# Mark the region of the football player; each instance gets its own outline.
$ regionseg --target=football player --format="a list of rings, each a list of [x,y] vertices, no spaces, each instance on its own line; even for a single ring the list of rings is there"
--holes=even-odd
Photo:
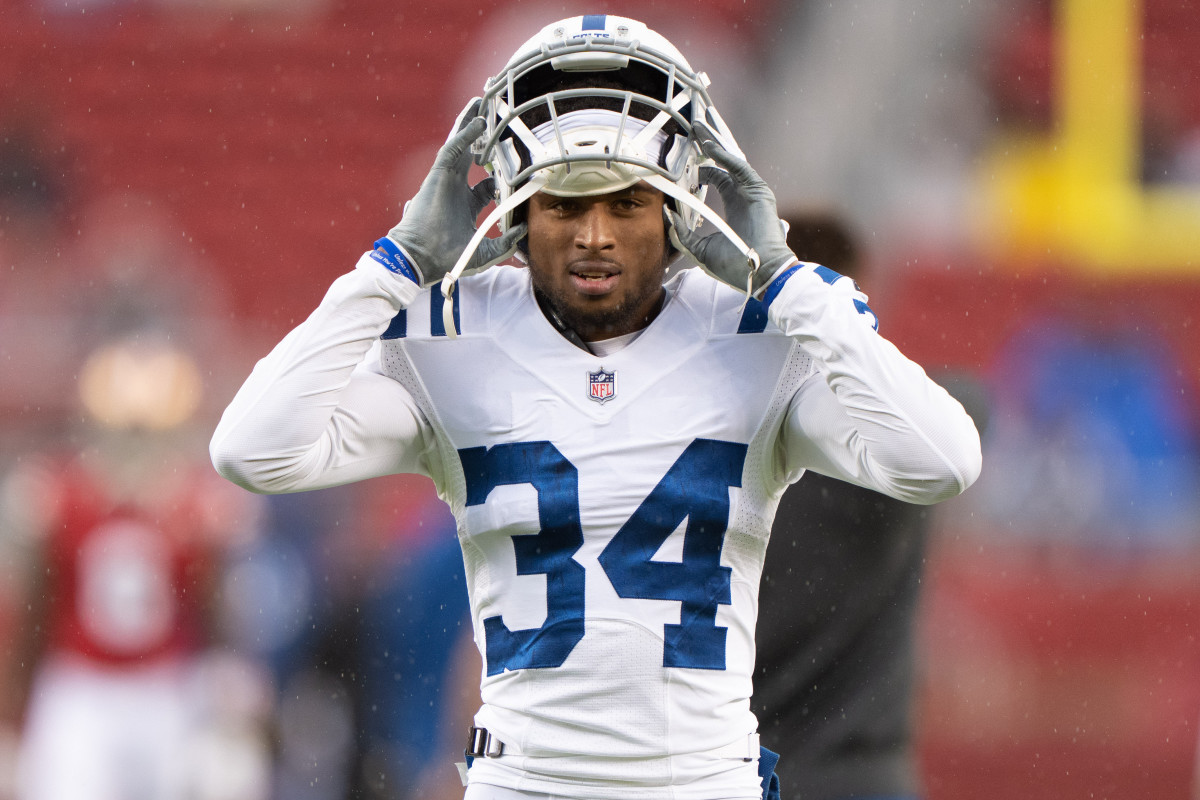
[[[228,479],[254,491],[290,493],[405,471],[430,476],[457,519],[478,648],[483,656],[482,699],[468,742],[467,800],[538,797],[649,800],[749,800],[765,795],[772,762],[761,754],[749,704],[759,577],[775,507],[784,489],[809,469],[920,504],[956,496],[977,478],[981,460],[978,434],[962,407],[876,331],[876,318],[853,282],[788,250],[772,192],[747,163],[707,94],[708,80],[667,40],[633,19],[591,14],[550,24],[524,44],[467,108],[396,227],[331,286],[318,308],[257,365],[224,414],[210,445],[215,466]],[[665,279],[668,265],[683,251],[701,265]],[[473,157],[492,174],[473,188],[465,180]],[[723,216],[704,204],[708,186],[721,194]],[[493,199],[497,205],[477,228],[476,218]],[[493,266],[515,253],[523,265]]]

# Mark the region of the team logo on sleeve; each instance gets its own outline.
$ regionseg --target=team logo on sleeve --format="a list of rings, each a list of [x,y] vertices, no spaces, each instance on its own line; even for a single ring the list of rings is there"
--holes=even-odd
[[[588,395],[590,399],[599,403],[604,403],[614,398],[616,394],[616,380],[615,371],[611,372],[607,371],[601,366],[597,371],[588,373]]]

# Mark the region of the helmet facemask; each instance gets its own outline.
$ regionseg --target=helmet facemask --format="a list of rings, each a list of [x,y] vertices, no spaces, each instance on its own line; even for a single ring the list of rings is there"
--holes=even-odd
[[[558,196],[604,195],[644,181],[669,197],[676,214],[690,230],[706,218],[749,256],[754,254],[718,214],[703,204],[707,187],[700,182],[700,166],[708,162],[697,144],[692,122],[704,121],[728,151],[742,155],[730,131],[710,101],[707,76],[694,71],[669,41],[635,20],[605,15],[573,18],[549,25],[519,49],[502,72],[487,81],[480,111],[488,126],[471,150],[496,181],[496,204],[441,287],[447,297],[481,238],[495,224],[504,232],[523,218],[525,202],[539,191]]]

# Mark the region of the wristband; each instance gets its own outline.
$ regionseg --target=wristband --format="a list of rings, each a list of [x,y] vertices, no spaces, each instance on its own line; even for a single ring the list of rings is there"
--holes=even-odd
[[[374,242],[374,248],[370,254],[371,258],[381,264],[390,271],[408,278],[419,285],[420,281],[415,268],[392,239],[386,236]]]
[[[782,289],[787,280],[800,269],[806,263],[799,261],[790,267],[776,275],[767,286],[761,301],[764,309],[764,314],[768,310],[771,304]]]

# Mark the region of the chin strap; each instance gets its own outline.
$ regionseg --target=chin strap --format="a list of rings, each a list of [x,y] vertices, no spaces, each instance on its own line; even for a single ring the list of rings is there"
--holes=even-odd
[[[480,243],[494,224],[506,214],[527,200],[543,188],[545,180],[536,176],[527,182],[492,211],[478,228],[454,266],[442,279],[440,289],[445,300],[442,308],[444,328],[449,339],[457,338],[457,331],[454,324],[452,295],[456,283],[462,275]]]

